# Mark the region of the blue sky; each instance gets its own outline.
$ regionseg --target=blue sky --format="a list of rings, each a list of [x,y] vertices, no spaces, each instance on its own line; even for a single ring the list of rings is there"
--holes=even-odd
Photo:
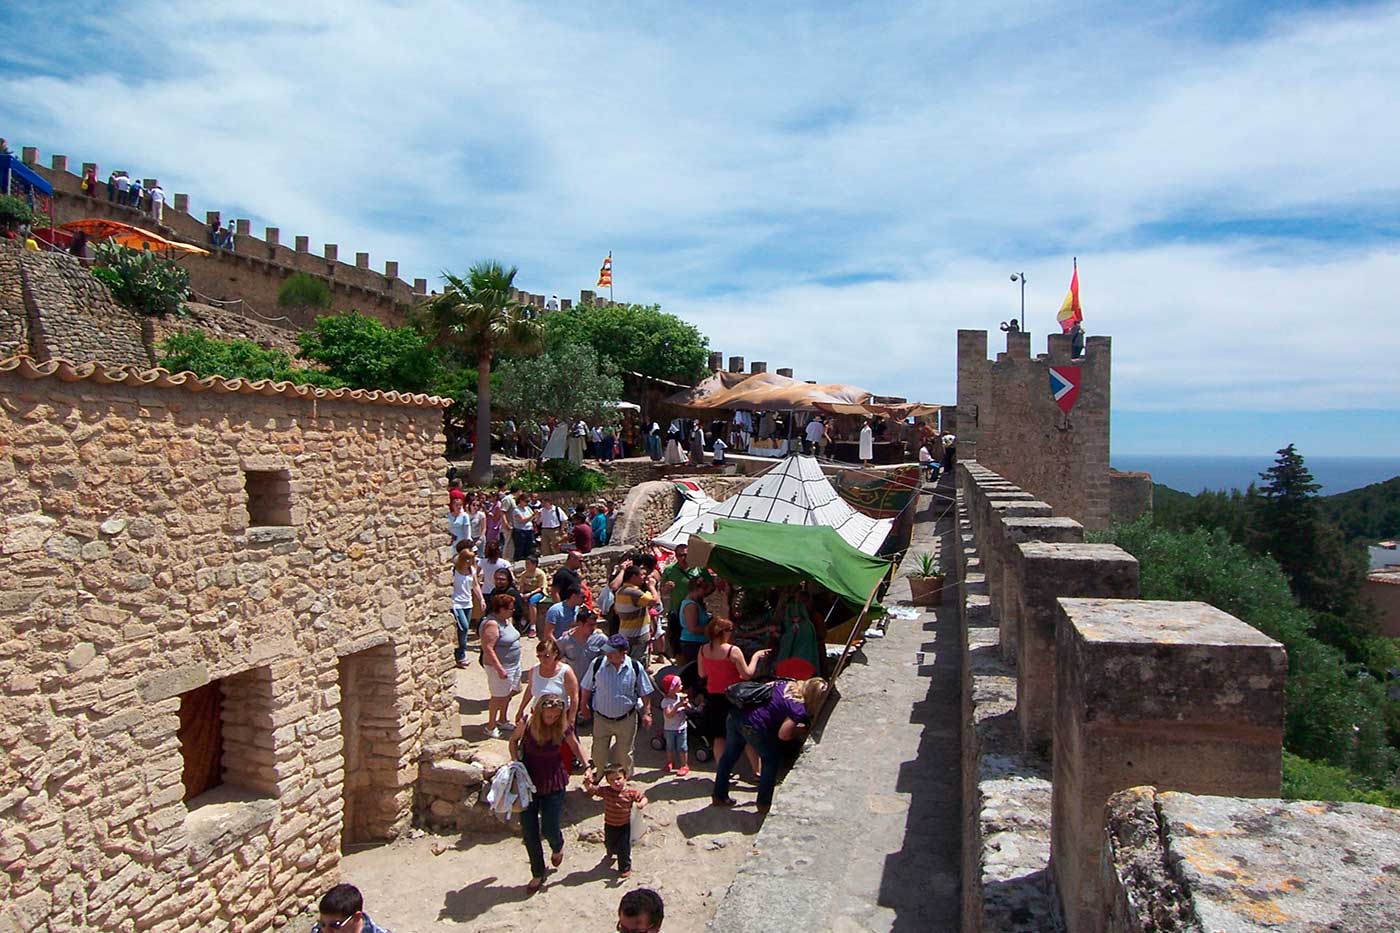
[[[1192,447],[1215,453],[1268,453],[1304,430],[1331,453],[1400,455],[1400,321],[1394,297],[1400,277],[1400,124],[1392,101],[1400,83],[1400,5],[1323,3],[760,4],[280,3],[195,4],[151,2],[67,4],[60,17],[6,4],[0,27],[27,40],[0,51],[0,131],[10,142],[160,177],[167,191],[189,192],[195,212],[216,209],[339,247],[399,261],[405,276],[429,276],[490,256],[519,264],[524,288],[569,296],[591,286],[602,255],[614,251],[618,299],[654,301],[700,325],[717,350],[796,369],[798,375],[936,402],[954,399],[955,329],[997,326],[1020,302],[1009,273],[1027,273],[1027,322],[1038,343],[1052,322],[1078,255],[1088,331],[1114,336],[1115,453]]]

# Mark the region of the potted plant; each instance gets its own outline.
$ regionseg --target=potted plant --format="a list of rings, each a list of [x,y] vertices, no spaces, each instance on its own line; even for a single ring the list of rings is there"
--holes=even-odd
[[[916,605],[928,606],[935,605],[941,601],[941,593],[944,583],[944,575],[940,573],[936,557],[931,552],[918,555],[916,570],[909,577],[911,589],[911,601]]]

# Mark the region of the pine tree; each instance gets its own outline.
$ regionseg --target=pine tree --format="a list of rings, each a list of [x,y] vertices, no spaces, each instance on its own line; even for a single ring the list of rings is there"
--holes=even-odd
[[[1259,475],[1263,485],[1258,489],[1255,529],[1260,549],[1274,557],[1286,574],[1295,594],[1306,607],[1310,601],[1304,597],[1306,580],[1314,570],[1319,520],[1315,500],[1319,488],[1294,444],[1290,444],[1279,451],[1277,459],[1272,467]]]

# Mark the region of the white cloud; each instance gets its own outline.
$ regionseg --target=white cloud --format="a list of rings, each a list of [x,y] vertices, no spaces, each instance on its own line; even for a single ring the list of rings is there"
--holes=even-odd
[[[1048,322],[1068,280],[1068,252],[1081,256],[1088,325],[1115,335],[1116,404],[1149,407],[1314,409],[1394,396],[1400,380],[1375,350],[1399,335],[1378,302],[1396,278],[1397,247],[1379,235],[1348,246],[1199,238],[1195,221],[1396,216],[1400,131],[1387,106],[1400,77],[1400,5],[1262,19],[1248,7],[1014,8],[939,3],[838,9],[777,5],[725,11],[710,5],[640,4],[610,9],[440,2],[194,5],[152,0],[123,7],[118,21],[157,24],[136,47],[110,38],[111,58],[86,53],[43,72],[34,57],[64,57],[65,36],[0,72],[0,116],[11,139],[161,176],[168,190],[189,191],[196,211],[219,208],[297,233],[401,261],[406,275],[428,275],[490,255],[520,263],[526,288],[567,294],[589,285],[603,252],[616,249],[619,298],[656,301],[698,322],[720,350],[797,368],[801,375],[938,401],[951,399],[955,328],[994,325],[1016,309],[1010,271],[1028,271],[1038,320]],[[1181,224],[1181,243],[1142,240],[1143,224]],[[837,277],[876,274],[886,280],[849,287],[820,285]],[[102,29],[107,13],[75,30]]]

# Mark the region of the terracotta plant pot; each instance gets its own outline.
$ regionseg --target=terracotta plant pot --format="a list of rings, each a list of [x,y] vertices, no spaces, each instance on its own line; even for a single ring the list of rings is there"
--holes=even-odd
[[[930,606],[939,604],[942,599],[942,590],[944,583],[944,575],[923,576],[913,575],[908,578],[911,586],[911,600],[915,605]]]

